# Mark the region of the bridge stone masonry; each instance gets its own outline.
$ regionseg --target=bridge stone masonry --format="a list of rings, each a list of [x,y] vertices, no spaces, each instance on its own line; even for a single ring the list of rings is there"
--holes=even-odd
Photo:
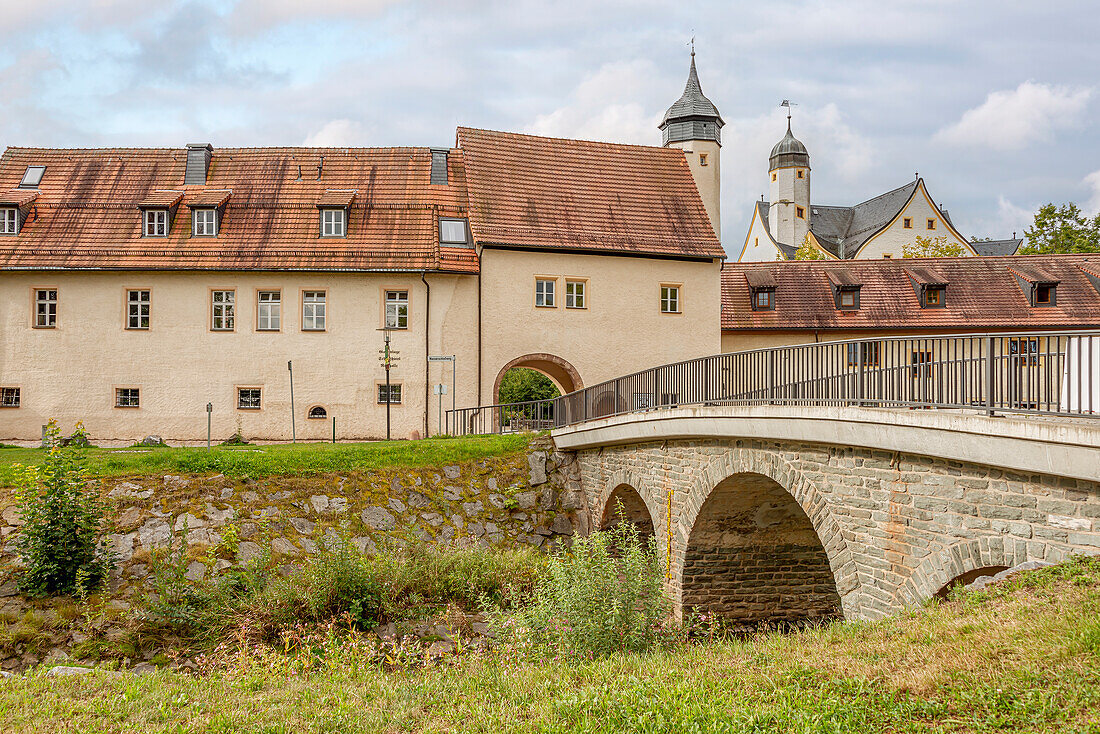
[[[1033,560],[1057,562],[1075,553],[1100,553],[1100,428],[1095,421],[1029,417],[994,417],[963,411],[769,405],[752,407],[708,406],[669,408],[586,421],[552,431],[556,450],[566,454],[586,498],[589,525],[602,528],[626,519],[655,536],[677,612],[706,611],[737,622],[798,621],[839,616],[849,619],[876,619],[928,599],[952,584]]]

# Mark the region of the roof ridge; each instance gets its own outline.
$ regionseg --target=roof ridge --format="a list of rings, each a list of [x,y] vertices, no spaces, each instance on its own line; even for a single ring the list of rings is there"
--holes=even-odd
[[[683,152],[679,149],[656,145],[646,145],[595,140],[583,138],[574,138],[540,135],[532,133],[522,133],[505,131],[486,128],[475,128],[463,126],[457,128],[459,135],[464,131],[476,133],[488,133],[510,137],[593,144],[610,146],[620,148],[639,148],[647,150]],[[460,145],[458,150],[464,150]]]

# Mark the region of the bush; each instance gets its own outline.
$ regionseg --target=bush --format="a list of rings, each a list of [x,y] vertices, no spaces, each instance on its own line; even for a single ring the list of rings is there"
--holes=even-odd
[[[99,587],[106,580],[110,565],[110,558],[103,541],[104,521],[106,507],[95,488],[89,485],[80,462],[73,451],[60,448],[60,433],[55,422],[51,420],[46,431],[47,456],[40,465],[22,469],[16,495],[24,522],[15,546],[26,567],[19,581],[20,588],[29,595],[84,593]]]
[[[642,651],[650,648],[662,639],[662,626],[670,613],[670,603],[663,591],[662,574],[654,537],[644,544],[634,524],[623,523],[610,530],[598,531],[575,541],[571,550],[559,551],[550,557],[546,572],[537,584],[534,601],[511,615],[499,611],[493,614],[493,622],[500,640],[546,652],[578,656],[602,655],[622,651]]]

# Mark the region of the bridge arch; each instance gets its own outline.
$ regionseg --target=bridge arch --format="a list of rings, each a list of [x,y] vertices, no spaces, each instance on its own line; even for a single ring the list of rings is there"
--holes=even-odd
[[[596,509],[599,515],[593,524],[601,529],[607,529],[625,520],[636,525],[644,539],[650,536],[663,537],[666,531],[659,502],[642,477],[631,472],[619,471],[613,474],[605,484],[597,500]],[[618,517],[618,502],[622,503],[624,517]]]
[[[819,546],[818,567],[808,560],[806,568],[815,578],[814,586],[820,602],[829,596],[845,618],[861,618],[872,613],[863,607],[860,581],[855,563],[841,528],[831,513],[822,493],[798,470],[776,453],[753,449],[735,448],[713,459],[697,479],[684,500],[677,528],[673,562],[676,577],[674,581],[677,606],[681,611],[690,606],[695,582],[690,576],[689,561],[694,561],[693,535],[701,520],[714,519],[713,512],[722,510],[706,502],[720,492],[731,498],[737,484],[747,487],[752,500],[766,500],[772,516],[763,518],[765,526],[771,520],[785,521],[806,545],[807,551],[813,545]],[[724,534],[723,544],[738,543],[735,533]],[[736,510],[744,513],[750,507],[742,503]],[[815,603],[814,607],[823,609],[827,605]],[[809,540],[811,530],[816,544]]]
[[[501,383],[506,373],[513,368],[525,368],[533,370],[542,374],[552,381],[563,395],[584,388],[579,372],[568,361],[555,355],[547,353],[531,353],[512,359],[502,367],[496,376],[493,388],[493,404],[499,403],[499,395]]]
[[[1021,547],[1011,538],[987,538],[962,540],[932,553],[921,562],[898,591],[897,600],[900,606],[909,606],[922,603],[935,596],[953,582],[981,569],[1012,567],[1028,560],[1026,549]]]

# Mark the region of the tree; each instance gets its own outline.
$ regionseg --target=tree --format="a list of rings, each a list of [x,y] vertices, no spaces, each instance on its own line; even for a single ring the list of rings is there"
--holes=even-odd
[[[24,467],[18,484],[17,495],[24,524],[16,541],[16,547],[26,567],[19,581],[20,588],[30,595],[62,594],[92,591],[106,580],[111,560],[103,542],[106,508],[94,486],[90,486],[74,450],[60,448],[61,438],[55,421],[50,420],[46,432],[47,455],[40,466]]]
[[[811,235],[807,234],[797,249],[794,256],[793,260],[823,260],[827,258],[820,250],[811,243],[810,236]]]
[[[962,255],[964,251],[960,245],[948,242],[946,236],[931,238],[918,235],[915,242],[903,245],[903,258],[957,257]]]
[[[1100,252],[1100,213],[1090,220],[1075,204],[1071,202],[1057,207],[1052,203],[1042,206],[1035,215],[1032,226],[1026,230],[1027,243],[1020,248],[1020,254],[1085,253]]]
[[[512,368],[506,372],[501,381],[499,392],[499,403],[513,403],[547,399],[558,397],[561,393],[551,380],[537,371],[527,368]]]

